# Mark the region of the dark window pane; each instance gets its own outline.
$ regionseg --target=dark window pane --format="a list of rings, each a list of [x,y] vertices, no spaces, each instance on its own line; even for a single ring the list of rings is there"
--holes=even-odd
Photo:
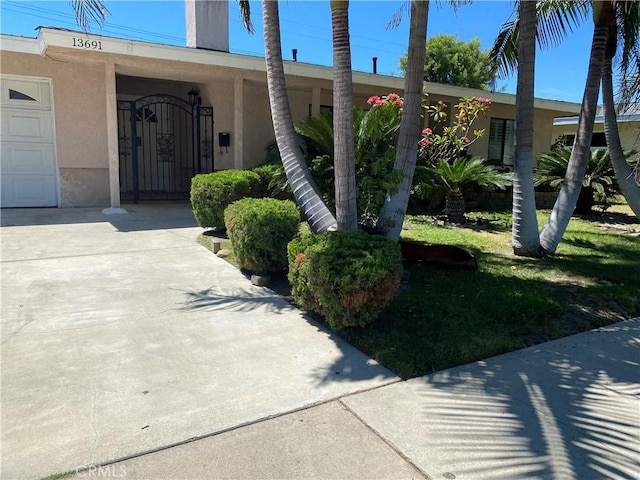
[[[9,90],[9,98],[14,100],[18,100],[33,101],[37,102],[37,100],[23,93],[16,90],[10,89]]]
[[[604,132],[601,132],[597,133],[593,133],[591,145],[591,147],[607,147],[606,137],[605,136]]]

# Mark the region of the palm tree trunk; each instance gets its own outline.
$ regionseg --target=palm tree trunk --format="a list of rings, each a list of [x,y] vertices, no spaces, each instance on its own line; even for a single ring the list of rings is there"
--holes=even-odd
[[[594,15],[594,31],[587,78],[576,135],[564,181],[550,216],[543,229],[540,236],[540,243],[544,251],[551,254],[555,253],[558,245],[566,229],[578,199],[590,155],[590,149],[603,65],[609,25],[612,17],[615,23],[615,12],[611,1],[599,2],[593,1]]]
[[[453,190],[446,193],[446,201],[445,212],[449,221],[450,222],[456,224],[465,224],[465,203],[463,194],[461,190]]]
[[[358,222],[356,196],[355,173],[354,136],[352,73],[348,15],[349,0],[331,0],[331,4],[333,40],[333,94],[334,162],[336,214],[338,230],[351,231],[356,230]]]
[[[616,177],[622,193],[635,215],[640,219],[640,186],[636,181],[634,174],[626,161],[621,144],[619,134],[615,110],[613,90],[612,59],[608,58],[604,64],[602,78],[602,88],[604,119],[604,127],[605,135],[609,151]]]
[[[534,161],[533,150],[534,102],[535,43],[537,19],[536,2],[520,0],[518,14],[520,29],[518,43],[518,66],[515,121],[516,129],[516,143],[514,169],[513,200],[512,214],[513,218],[512,231],[512,246],[515,255],[534,257],[540,256],[541,251],[537,221],[533,172]]]
[[[398,241],[406,212],[410,194],[416,164],[418,144],[420,136],[425,53],[429,0],[412,0],[408,51],[404,93],[404,107],[399,132],[394,169],[402,171],[403,178],[395,195],[390,195],[382,210],[376,227],[386,232],[387,238]]]
[[[296,202],[309,223],[312,231],[318,233],[326,231],[336,224],[335,217],[324,203],[307,167],[298,144],[291,115],[286,88],[281,49],[278,2],[274,0],[264,0],[263,5],[263,23],[265,42],[265,53],[268,87],[272,118],[276,140],[280,153],[287,178],[291,186]]]

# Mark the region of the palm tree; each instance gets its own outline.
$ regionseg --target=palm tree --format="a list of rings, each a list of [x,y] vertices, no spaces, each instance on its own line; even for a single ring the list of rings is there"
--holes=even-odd
[[[333,39],[333,95],[334,155],[335,195],[336,214],[338,230],[352,231],[357,229],[358,223],[356,196],[354,139],[353,99],[351,56],[349,34],[348,11],[349,4],[348,0],[331,0],[330,4],[331,8]]]
[[[520,29],[518,41],[518,58],[523,60],[518,62],[515,127],[516,133],[516,143],[514,167],[513,199],[512,214],[512,245],[515,255],[535,257],[541,254],[537,221],[533,175],[534,158],[533,153],[534,108],[535,39],[536,35],[537,20],[536,3],[520,0],[518,10],[518,16],[520,23]]]
[[[559,42],[584,14],[586,8],[590,3],[593,11],[594,31],[589,67],[576,137],[565,181],[551,215],[540,235],[540,245],[546,253],[554,253],[567,226],[578,199],[590,152],[590,147],[599,89],[605,62],[605,50],[608,30],[616,25],[616,12],[624,11],[627,15],[621,15],[625,38],[635,36],[637,42],[637,33],[638,1],[627,2],[607,0],[594,0],[590,2],[583,0],[573,2],[553,0],[542,0],[537,3],[539,25],[537,31],[538,42],[543,46]],[[504,71],[513,66],[518,60],[514,49],[518,36],[518,20],[504,25],[496,41],[492,54],[494,60]],[[638,80],[629,82],[630,74],[625,69],[622,76],[622,84],[638,85]],[[630,52],[626,51],[623,55],[623,64],[625,56]],[[629,20],[635,17],[635,24]],[[546,23],[541,23],[542,18]]]
[[[287,93],[281,49],[278,1],[264,0],[263,5],[263,24],[265,43],[265,56],[267,72],[267,80],[274,130],[284,169],[296,202],[301,209],[314,233],[320,233],[328,230],[336,225],[336,219],[323,201],[307,167],[298,143],[291,115]]]
[[[540,235],[540,243],[545,252],[554,254],[569,222],[579,196],[585,174],[590,153],[590,149],[602,73],[604,62],[609,26],[615,23],[615,11],[613,1],[592,1],[594,25],[594,30],[586,83],[577,130],[565,179],[549,218],[544,226]]]
[[[640,78],[639,72],[640,68],[640,46],[638,38],[638,30],[640,22],[640,2],[619,2],[618,9],[618,17],[622,24],[622,28],[612,24],[610,31],[602,74],[602,87],[605,135],[617,180],[621,191],[635,215],[640,219],[640,179],[636,178],[627,162],[621,145],[615,111],[612,64],[618,42],[618,33],[622,31],[623,52],[621,58],[622,78],[629,78],[629,68],[635,68],[636,78]],[[632,95],[638,96],[638,85],[635,85]],[[624,99],[625,94],[624,89],[628,85],[625,81],[622,86]],[[635,62],[630,62],[633,55]]]
[[[516,101],[516,139],[514,173],[512,246],[515,254],[525,256],[539,256],[542,252],[538,235],[537,218],[535,206],[535,192],[533,182],[533,153],[532,149],[533,133],[534,92],[533,83],[535,67],[535,39],[542,48],[559,43],[586,14],[585,1],[567,2],[548,0],[536,2],[523,0],[516,2],[519,11],[516,19],[503,25],[490,54],[490,60],[495,71],[501,76],[505,76],[517,66],[518,70]],[[519,58],[525,59],[520,64]]]
[[[386,232],[387,238],[398,242],[408,203],[415,170],[421,127],[421,119],[426,36],[429,4],[429,0],[411,0],[411,10],[407,66],[404,90],[404,108],[399,131],[394,169],[402,172],[403,178],[395,194],[389,196],[378,221],[377,227]]]

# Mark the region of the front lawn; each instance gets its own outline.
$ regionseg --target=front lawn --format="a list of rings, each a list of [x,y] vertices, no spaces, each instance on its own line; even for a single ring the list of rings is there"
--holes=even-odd
[[[479,267],[476,271],[444,270],[421,264],[406,265],[411,274],[409,284],[392,302],[379,319],[367,328],[344,333],[347,340],[405,379],[452,367],[640,315],[640,223],[623,208],[617,209],[626,213],[612,213],[572,219],[556,255],[540,259],[517,258],[510,252],[511,212],[473,212],[467,217],[487,219],[489,223],[478,227],[450,227],[434,224],[431,217],[411,216],[407,218],[402,236],[407,239],[455,245],[468,249],[477,257]],[[540,226],[545,222],[549,212],[539,212]]]
[[[467,363],[640,315],[640,224],[627,206],[614,206],[610,214],[573,217],[555,256],[533,259],[513,256],[511,248],[511,211],[471,212],[466,217],[477,221],[466,227],[455,227],[436,224],[430,216],[407,216],[402,235],[404,239],[460,246],[472,252],[479,263],[476,271],[443,269],[421,264],[404,264],[411,276],[381,316],[368,327],[348,329],[340,333],[345,339],[404,379],[410,378]],[[280,277],[273,288],[285,296],[287,285]],[[548,211],[538,212],[541,228],[549,215]],[[225,241],[222,248],[232,248]]]

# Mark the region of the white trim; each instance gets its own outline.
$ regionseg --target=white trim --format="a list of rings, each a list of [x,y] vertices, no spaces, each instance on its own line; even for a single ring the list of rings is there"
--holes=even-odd
[[[41,55],[41,51],[39,45],[38,39],[32,38],[0,34],[0,50],[22,53]]]
[[[51,47],[83,51],[84,49],[73,46],[73,38],[85,38],[100,41],[102,49],[98,52],[139,57],[161,60],[175,61],[261,72],[266,72],[265,60],[261,57],[241,55],[231,53],[172,46],[91,34],[60,29],[40,28],[37,39],[41,45],[38,53],[44,54]],[[433,83],[428,83],[428,92],[432,95],[443,95],[455,97],[482,96],[490,99],[495,103],[515,105],[515,95]],[[361,72],[353,72],[353,84],[372,86],[379,90],[399,91],[404,89],[404,78]],[[308,78],[333,81],[333,68],[300,62],[284,61],[285,74]],[[579,114],[581,104],[563,101],[537,98],[533,101],[535,108]],[[94,52],[98,50],[88,50]]]
[[[561,117],[554,119],[553,126],[573,125],[577,125],[580,117],[574,116],[572,117]],[[630,122],[640,122],[640,114],[633,114],[629,115],[621,115],[617,117],[617,123]],[[596,116],[594,122],[595,123],[604,124],[604,116]]]

